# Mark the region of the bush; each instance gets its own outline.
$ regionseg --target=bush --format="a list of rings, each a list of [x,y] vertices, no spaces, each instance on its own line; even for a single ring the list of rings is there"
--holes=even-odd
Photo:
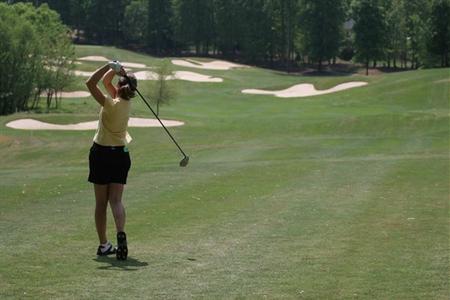
[[[18,111],[27,110],[37,105],[40,93],[46,91],[51,95],[63,89],[69,82],[71,78],[70,72],[75,54],[68,35],[68,29],[61,22],[57,13],[49,9],[46,4],[36,8],[29,4],[20,3],[12,5],[0,3],[0,61],[3,70],[0,74],[0,115],[9,114]],[[51,96],[47,102],[47,106],[51,106]],[[35,99],[30,105],[30,99]]]
[[[171,65],[168,60],[164,60],[161,65],[157,67],[155,71],[156,77],[154,82],[150,82],[150,98],[152,102],[156,104],[156,113],[159,117],[160,107],[162,105],[169,104],[176,96],[176,90],[173,81],[169,83],[169,77],[173,76],[172,71],[170,67]]]

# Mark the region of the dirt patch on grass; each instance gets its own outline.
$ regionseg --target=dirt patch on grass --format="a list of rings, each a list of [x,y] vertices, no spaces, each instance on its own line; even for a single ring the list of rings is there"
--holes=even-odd
[[[434,83],[450,83],[450,78],[446,78],[448,79],[445,79],[434,81]]]
[[[14,140],[12,138],[8,136],[0,135],[0,144],[8,143],[12,141]]]

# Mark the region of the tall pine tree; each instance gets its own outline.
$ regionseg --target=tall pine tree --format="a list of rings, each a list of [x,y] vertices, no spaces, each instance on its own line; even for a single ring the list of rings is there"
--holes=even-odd
[[[215,32],[215,41],[219,51],[225,56],[230,56],[234,57],[237,53],[239,42],[242,37],[242,30],[241,7],[237,0],[214,0],[215,24],[216,31]]]
[[[430,22],[431,28],[431,32],[428,44],[428,47],[431,53],[440,56],[441,62],[441,67],[449,67],[450,65],[449,59],[450,45],[450,1],[446,0],[435,0],[433,2]]]
[[[176,0],[175,3],[176,17],[175,24],[176,40],[181,44],[187,47],[194,46],[196,54],[208,54],[209,49],[213,42],[214,34],[215,30],[214,25],[213,0]]]
[[[340,0],[303,0],[303,10],[301,18],[301,26],[304,39],[303,42],[303,48],[306,55],[313,61],[318,63],[318,69],[321,70],[323,61],[330,60],[338,54],[343,35],[343,24],[345,20],[344,1]]]
[[[381,58],[383,55],[385,28],[384,17],[382,13],[382,8],[377,0],[359,0],[355,2],[353,7],[355,24],[354,26],[355,38],[356,56],[357,60],[364,63],[366,68],[366,75],[369,75],[369,64],[371,60],[375,60]]]
[[[166,53],[172,49],[173,45],[173,28],[172,19],[173,15],[172,6],[172,0],[148,0],[148,15],[147,34],[146,38],[148,47],[158,54]]]

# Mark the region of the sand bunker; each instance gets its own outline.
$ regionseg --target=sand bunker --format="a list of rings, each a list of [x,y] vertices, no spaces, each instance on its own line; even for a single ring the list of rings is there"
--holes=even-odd
[[[301,97],[305,97],[332,93],[353,88],[358,87],[364,86],[368,84],[367,82],[350,82],[346,83],[340,84],[330,89],[324,90],[316,90],[312,84],[301,84],[295,85],[287,89],[278,91],[271,91],[255,89],[248,89],[242,90],[242,93],[249,94],[270,95],[274,95],[278,97],[284,98]]]
[[[18,119],[20,120],[15,120],[8,123],[5,126],[16,129],[35,130],[93,130],[97,129],[98,121],[83,122],[75,124],[68,124],[64,125],[47,123],[32,119]],[[156,119],[134,118],[130,118],[128,124],[129,127],[161,127],[161,125]],[[184,123],[179,121],[169,120],[161,120],[166,127],[182,126]]]
[[[176,71],[174,75],[174,79],[184,80],[194,82],[223,82],[223,79],[221,78],[204,75],[197,73],[185,71]]]
[[[223,82],[223,78],[213,77],[197,73],[184,71],[177,71],[172,75],[167,77],[166,79],[169,80],[177,80],[175,79],[195,82]],[[155,72],[147,71],[142,71],[134,73],[134,74],[138,80],[155,80],[157,79],[157,75]]]
[[[89,77],[94,73],[92,72],[80,71],[76,70],[75,69],[74,73],[76,76]]]
[[[128,62],[121,62],[122,66],[126,68],[150,68],[148,67],[144,64]]]
[[[214,70],[229,70],[233,68],[246,67],[246,66],[228,62],[224,61],[214,60],[216,61],[206,62],[197,61],[190,59],[182,60],[178,60],[176,59],[171,61],[175,65],[193,68],[205,69]]]
[[[72,72],[74,72],[74,75],[84,77],[89,77],[95,72],[80,71],[76,70]],[[125,71],[130,72],[128,71],[132,71],[132,69],[125,68]]]
[[[167,77],[167,80],[182,80],[194,82],[223,82],[223,78],[214,77],[197,73],[184,71],[175,71],[173,75]],[[177,61],[181,62],[181,65],[186,64],[189,66],[193,66],[198,67],[204,69],[225,70],[229,69],[233,67],[238,67],[242,65],[239,65],[223,61],[216,61],[205,63],[198,62],[191,60],[191,62],[184,60],[173,60],[172,62]],[[138,80],[157,80],[157,73],[150,71],[141,71],[137,72],[133,72]],[[90,61],[100,61],[104,62],[111,61],[107,58],[102,56],[88,56],[79,58],[79,60]],[[122,65],[127,68],[151,68],[144,64],[128,62],[122,62]],[[75,70],[74,73],[77,76],[85,77],[89,77],[94,73],[84,71]],[[132,70],[126,69],[128,71]],[[195,65],[200,64],[202,65]]]
[[[110,61],[109,59],[103,56],[88,56],[84,57],[78,58],[78,60],[89,61],[95,61],[106,62]]]
[[[112,60],[102,56],[87,56],[85,57],[78,58],[78,60],[88,61],[103,62],[108,62]],[[150,68],[145,65],[145,64],[129,62],[121,62],[122,66],[128,68]]]
[[[138,71],[140,72],[135,72],[134,74],[137,80],[156,80],[157,78],[157,74],[155,72],[147,71]]]
[[[83,91],[76,91],[72,92],[64,92],[58,93],[58,96],[62,98],[82,98],[89,97],[91,94],[89,92]],[[41,97],[47,97],[47,94],[42,92]]]

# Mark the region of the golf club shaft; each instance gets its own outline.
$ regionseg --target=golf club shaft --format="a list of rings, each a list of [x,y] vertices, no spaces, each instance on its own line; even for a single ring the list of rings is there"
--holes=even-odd
[[[157,115],[154,111],[149,104],[142,95],[136,87],[136,91],[147,106],[160,123],[166,132],[184,156],[185,158],[186,156],[186,155],[174,138],[168,130],[164,125]]]

